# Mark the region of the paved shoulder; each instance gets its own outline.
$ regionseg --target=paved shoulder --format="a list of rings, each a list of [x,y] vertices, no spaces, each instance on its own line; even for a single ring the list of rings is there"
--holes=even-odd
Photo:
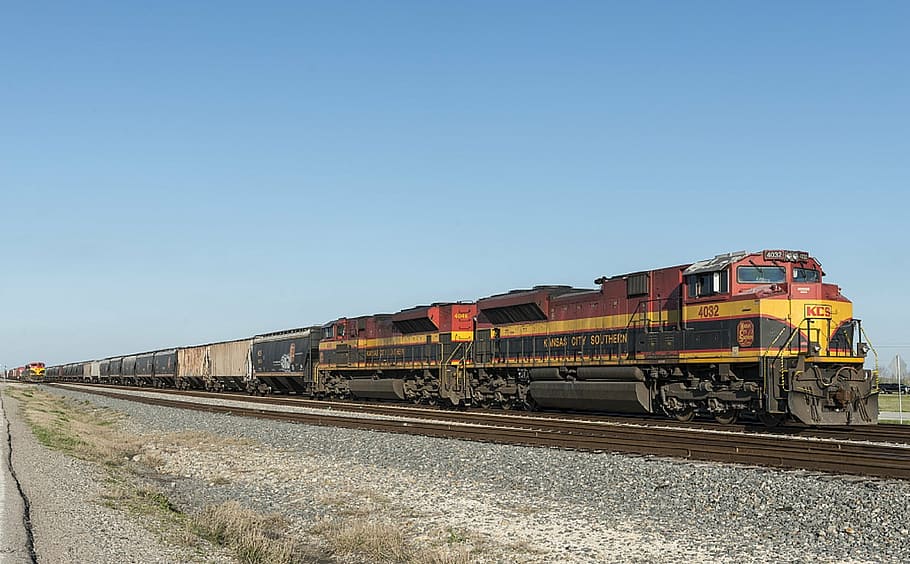
[[[9,426],[4,406],[11,400],[3,398],[0,408],[0,454],[2,458],[0,476],[0,564],[8,564],[31,563],[32,560],[27,549],[27,538],[25,524],[23,519],[24,505],[18,489],[18,485],[10,469],[10,441]]]

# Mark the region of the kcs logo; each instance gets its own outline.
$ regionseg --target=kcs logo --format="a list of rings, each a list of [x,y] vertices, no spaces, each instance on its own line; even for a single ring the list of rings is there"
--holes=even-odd
[[[807,304],[805,307],[805,318],[832,318],[832,309],[830,305],[819,305]]]

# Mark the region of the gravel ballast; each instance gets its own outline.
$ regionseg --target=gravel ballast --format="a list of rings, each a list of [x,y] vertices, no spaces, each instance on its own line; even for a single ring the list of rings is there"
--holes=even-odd
[[[910,483],[642,457],[487,444],[293,424],[151,406],[55,388],[52,392],[128,413],[127,430],[148,437],[144,454],[158,471],[150,477],[183,512],[232,500],[258,511],[285,515],[301,538],[322,542],[313,526],[345,518],[380,519],[398,523],[413,543],[460,550],[471,561],[496,562],[769,562],[910,562]],[[128,531],[112,521],[111,511],[91,502],[103,485],[100,474],[83,463],[34,445],[23,448],[23,464],[51,467],[73,479],[38,511],[42,528],[62,527],[91,546],[88,537],[146,539],[97,550],[120,551],[116,560],[77,559],[71,561],[148,562],[183,561],[173,554],[156,554],[154,536],[137,525]],[[232,442],[168,443],[167,434],[197,432],[230,438]],[[40,483],[43,473],[31,473],[26,487],[31,491],[54,492],[53,483]],[[57,518],[45,508],[59,506]]]

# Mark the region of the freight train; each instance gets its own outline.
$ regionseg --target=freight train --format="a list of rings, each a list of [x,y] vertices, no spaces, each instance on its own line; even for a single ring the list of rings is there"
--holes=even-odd
[[[6,375],[7,379],[34,382],[40,382],[45,380],[46,376],[46,366],[44,362],[29,362],[24,366],[18,367],[8,370]]]
[[[48,368],[48,379],[150,386],[299,394],[313,397],[394,400],[425,404],[665,415],[685,422],[706,415],[728,425],[744,415],[772,426],[788,418],[811,425],[875,425],[878,415],[878,372],[863,368],[869,346],[860,321],[853,317],[852,304],[835,284],[827,283],[819,261],[804,251],[769,250],[723,254],[697,262],[595,279],[596,287],[538,286],[465,302],[434,303],[393,313],[339,318],[326,324],[255,336],[248,339],[156,351]]]

